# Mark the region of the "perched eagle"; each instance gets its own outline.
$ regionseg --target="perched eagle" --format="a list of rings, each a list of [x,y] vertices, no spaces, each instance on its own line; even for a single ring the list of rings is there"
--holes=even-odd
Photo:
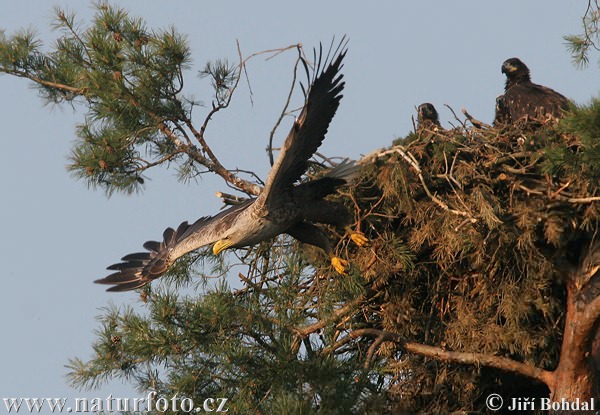
[[[505,87],[505,91],[502,104],[506,107],[504,115],[508,117],[507,122],[515,122],[521,118],[546,120],[549,117],[553,117],[558,118],[562,116],[564,110],[568,109],[568,99],[559,93],[547,87],[533,83],[531,81],[529,68],[518,58],[510,58],[503,63],[501,71],[507,76]]]
[[[419,106],[417,110],[418,114],[418,126],[423,128],[440,127],[439,117],[438,113],[433,104],[429,103],[424,103]]]
[[[417,113],[418,113],[417,122],[417,128],[419,131],[423,130],[436,131],[441,129],[438,113],[434,106],[430,103],[424,103],[418,106]]]
[[[164,274],[178,258],[187,253],[210,244],[215,256],[225,249],[249,246],[285,233],[302,242],[322,248],[329,256],[336,271],[345,275],[348,262],[333,255],[331,245],[326,235],[315,223],[328,224],[345,228],[354,242],[361,246],[367,243],[365,235],[350,230],[351,216],[344,205],[323,199],[357,175],[358,167],[352,162],[344,161],[321,178],[296,185],[307,169],[309,160],[321,144],[339,105],[344,84],[340,72],[346,51],[343,41],[328,63],[328,57],[323,61],[322,48],[313,75],[312,83],[305,95],[305,104],[284,143],[277,159],[267,177],[265,188],[258,197],[232,207],[212,217],[202,217],[192,224],[184,222],[176,229],[168,228],[163,232],[163,242],[149,241],[143,245],[149,252],[135,253],[123,257],[122,262],[107,267],[117,272],[94,282],[113,285],[107,291],[126,291],[141,287]],[[305,69],[308,77],[308,65],[303,61]]]

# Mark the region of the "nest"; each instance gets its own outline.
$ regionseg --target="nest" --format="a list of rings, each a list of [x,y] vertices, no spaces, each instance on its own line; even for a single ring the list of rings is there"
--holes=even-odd
[[[354,250],[352,261],[370,286],[383,294],[367,320],[359,322],[400,334],[409,340],[456,350],[501,354],[541,367],[552,368],[558,362],[565,305],[565,297],[562,277],[569,266],[579,262],[583,251],[595,237],[599,222],[599,186],[594,165],[585,162],[593,150],[580,135],[568,132],[557,123],[527,124],[499,128],[468,128],[421,130],[395,142],[392,147],[367,156],[361,161],[367,166],[364,178],[352,191],[352,199],[357,206],[359,225],[373,242],[371,250]],[[436,400],[472,402],[487,390],[480,383],[482,374],[478,368],[466,369],[437,364],[428,371],[432,385],[427,392],[417,387],[413,395],[404,393],[406,400],[438,393]],[[427,366],[424,358],[408,357],[398,366],[396,346],[388,344],[378,351],[397,374],[397,387],[401,389]]]

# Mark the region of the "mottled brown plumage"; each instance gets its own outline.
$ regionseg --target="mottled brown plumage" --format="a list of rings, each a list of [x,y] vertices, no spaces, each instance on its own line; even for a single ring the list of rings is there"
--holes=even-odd
[[[504,123],[513,123],[523,118],[528,119],[535,119],[543,121],[551,117],[558,118],[562,117],[563,113],[568,107],[568,99],[559,93],[547,87],[533,83],[531,80],[529,68],[518,58],[512,58],[505,61],[502,66],[502,71],[506,76],[505,92],[502,98],[506,108],[499,116],[504,118]]]
[[[213,243],[213,252],[218,255],[223,249],[250,246],[283,233],[287,233],[300,241],[320,247],[332,258],[332,262],[340,273],[347,262],[333,256],[328,237],[312,222],[343,226],[349,225],[351,220],[349,212],[342,204],[325,201],[324,197],[335,192],[338,187],[344,185],[356,175],[358,168],[353,162],[344,161],[322,178],[300,184],[296,183],[306,171],[309,160],[321,144],[339,105],[344,84],[340,72],[345,54],[345,42],[342,42],[334,53],[331,64],[327,65],[328,58],[322,59],[322,48],[317,58],[312,83],[306,94],[305,104],[286,139],[276,161],[268,175],[265,188],[258,197],[232,207],[212,217],[203,217],[190,225],[184,221],[176,230],[169,228],[163,232],[163,242],[148,241],[143,245],[149,252],[131,254],[122,258],[123,262],[112,265],[107,269],[117,271],[95,283],[114,285],[107,291],[124,291],[138,288],[163,275],[181,255]],[[357,233],[352,237],[357,243],[366,242],[363,236]],[[304,63],[307,74],[308,66]]]

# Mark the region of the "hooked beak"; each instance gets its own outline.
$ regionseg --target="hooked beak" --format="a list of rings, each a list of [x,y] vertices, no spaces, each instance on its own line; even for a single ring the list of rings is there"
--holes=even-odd
[[[212,250],[215,255],[219,255],[222,251],[226,249],[232,245],[231,241],[227,239],[223,239],[216,242],[213,246]]]
[[[516,69],[517,68],[509,64],[506,63],[502,65],[501,72],[504,74],[508,74],[514,72]]]

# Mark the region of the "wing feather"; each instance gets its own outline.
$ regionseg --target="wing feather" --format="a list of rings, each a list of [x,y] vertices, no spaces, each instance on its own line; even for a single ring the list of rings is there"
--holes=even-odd
[[[338,108],[342,97],[341,93],[344,87],[343,75],[339,73],[342,67],[342,63],[347,51],[344,37],[334,52],[330,47],[327,57],[323,60],[323,50],[320,46],[318,58],[314,50],[316,66],[314,70],[314,79],[307,92],[304,106],[299,116],[295,121],[281,149],[276,161],[267,177],[264,191],[259,196],[256,202],[256,209],[268,206],[272,197],[276,197],[285,189],[289,189],[298,181],[308,168],[308,161],[322,143],[331,122]],[[327,66],[330,54],[333,54],[332,62]],[[307,71],[309,67],[303,62]]]
[[[219,240],[223,232],[227,230],[233,218],[250,205],[254,200],[250,200],[245,203],[231,208],[213,217],[202,217],[191,225],[183,221],[176,229],[168,228],[163,232],[163,238],[162,242],[148,241],[142,245],[150,252],[139,252],[126,255],[122,258],[122,262],[111,265],[106,269],[118,271],[94,282],[101,284],[115,285],[106,291],[124,291],[138,288],[161,276],[166,273],[175,260],[187,253]]]

